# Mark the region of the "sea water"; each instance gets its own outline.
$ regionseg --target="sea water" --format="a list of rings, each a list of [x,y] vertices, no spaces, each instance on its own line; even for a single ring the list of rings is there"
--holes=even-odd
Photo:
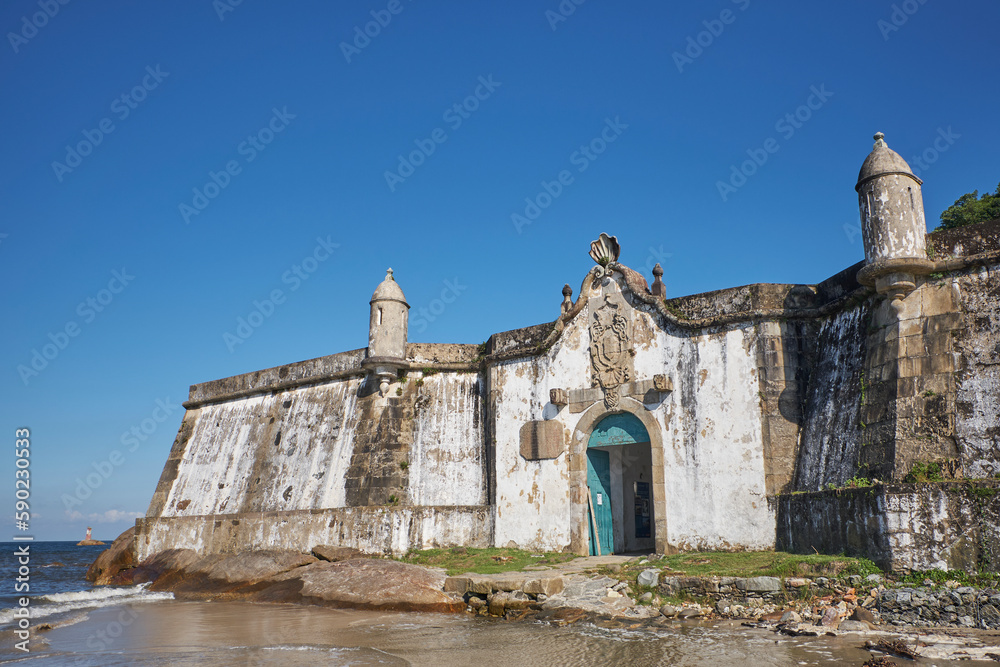
[[[680,621],[659,628],[607,629],[584,623],[558,627],[547,623],[511,622],[463,615],[386,613],[291,605],[173,600],[173,594],[149,592],[143,586],[93,587],[83,579],[87,567],[104,547],[77,547],[71,542],[31,542],[31,636],[26,653],[17,649],[15,607],[20,596],[13,589],[17,568],[14,544],[5,544],[0,589],[0,661],[22,665],[143,666],[275,665],[285,667],[312,665],[445,667],[479,665],[559,667],[601,665],[737,665],[741,667],[779,665],[859,665],[870,657],[860,637],[790,638],[764,630],[743,627],[736,621],[712,622]]]

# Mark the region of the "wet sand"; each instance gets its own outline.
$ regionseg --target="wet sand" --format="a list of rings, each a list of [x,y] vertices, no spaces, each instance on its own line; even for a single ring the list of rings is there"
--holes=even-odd
[[[606,629],[584,624],[561,627],[539,623],[518,623],[456,615],[383,613],[285,605],[241,603],[170,601],[106,607],[88,612],[84,620],[34,634],[31,655],[12,652],[11,637],[3,636],[0,656],[26,664],[123,665],[323,665],[445,667],[475,664],[550,667],[604,665],[859,665],[870,657],[859,637],[790,638],[762,630],[741,627],[739,622],[678,622],[655,629]]]

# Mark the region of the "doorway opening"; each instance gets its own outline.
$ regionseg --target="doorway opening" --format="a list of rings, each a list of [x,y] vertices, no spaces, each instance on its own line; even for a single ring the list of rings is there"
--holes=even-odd
[[[616,413],[604,417],[593,429],[589,437],[587,449],[588,518],[591,556],[638,551],[651,551],[655,549],[655,523],[653,513],[653,485],[651,444],[647,430],[639,419],[630,413]]]

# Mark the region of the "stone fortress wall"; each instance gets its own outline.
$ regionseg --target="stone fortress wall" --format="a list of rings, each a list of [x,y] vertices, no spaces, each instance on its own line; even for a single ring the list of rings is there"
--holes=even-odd
[[[576,300],[567,285],[558,319],[551,323],[492,335],[484,345],[406,344],[406,299],[390,273],[373,295],[370,347],[192,386],[183,421],[145,518],[136,521],[139,558],[170,548],[188,547],[206,553],[337,544],[387,554],[434,546],[506,546],[585,553],[590,549],[586,451],[588,436],[603,416],[626,411],[641,421],[649,436],[654,550],[779,548],[865,555],[896,569],[935,567],[975,568],[1000,544],[993,480],[1000,469],[1000,221],[925,236],[918,181],[879,136],[859,180],[867,259],[817,285],[752,285],[668,300],[656,268],[653,284],[618,261],[617,241],[603,235]],[[624,353],[609,367],[595,361],[602,313],[625,313]],[[948,481],[929,486],[901,483],[914,464],[937,462]],[[879,479],[884,485],[844,490],[856,478]],[[633,462],[623,455],[617,465],[618,484]]]

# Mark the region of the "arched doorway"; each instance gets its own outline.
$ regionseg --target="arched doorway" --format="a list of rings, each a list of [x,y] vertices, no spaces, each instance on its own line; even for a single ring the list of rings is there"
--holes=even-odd
[[[591,555],[651,550],[655,548],[652,453],[649,433],[643,423],[634,414],[624,412],[606,415],[591,430],[586,448],[588,501],[588,529]]]

